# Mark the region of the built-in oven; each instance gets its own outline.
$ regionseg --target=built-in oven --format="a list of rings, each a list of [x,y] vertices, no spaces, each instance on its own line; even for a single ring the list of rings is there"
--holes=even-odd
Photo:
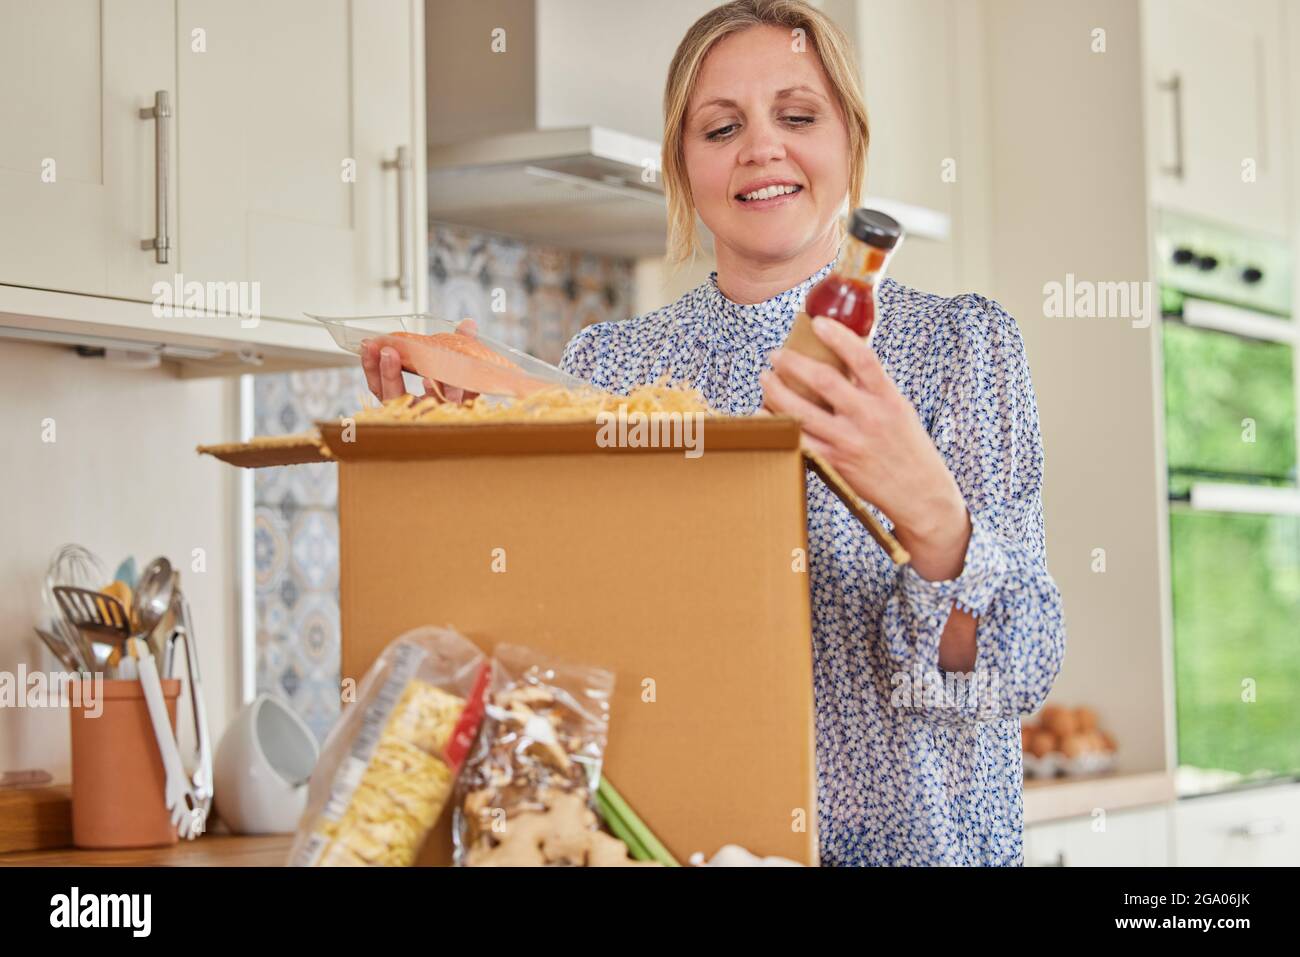
[[[1286,242],[1245,234],[1179,215],[1161,214],[1157,221],[1157,277],[1160,287],[1166,445],[1170,503],[1169,534],[1179,790],[1187,794],[1300,775],[1300,491],[1297,487],[1298,408],[1297,325],[1293,317],[1292,252]]]

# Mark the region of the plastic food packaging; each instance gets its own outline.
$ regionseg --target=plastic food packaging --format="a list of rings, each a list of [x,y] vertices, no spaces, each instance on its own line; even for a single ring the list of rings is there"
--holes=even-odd
[[[454,808],[455,863],[459,865],[524,864],[630,864],[624,843],[598,831],[598,821],[592,809],[605,748],[614,675],[606,670],[561,662],[520,646],[498,645],[493,661],[492,691],[487,700],[482,730],[458,780]]]
[[[357,699],[331,730],[312,775],[306,808],[291,852],[290,863],[295,866],[410,866],[453,791],[455,778],[479,728],[489,675],[489,664],[478,648],[452,629],[425,627],[406,633],[389,645],[368,671],[357,692]]]
[[[555,385],[577,388],[587,383],[552,365],[496,340],[478,334],[464,335],[456,331],[457,324],[426,314],[345,318],[307,315],[324,325],[341,349],[360,355],[364,341],[371,340],[398,350],[405,370],[436,382],[486,395],[522,397]]]

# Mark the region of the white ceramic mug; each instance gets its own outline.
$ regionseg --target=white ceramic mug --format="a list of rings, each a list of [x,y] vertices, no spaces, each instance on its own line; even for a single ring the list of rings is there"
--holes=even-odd
[[[305,807],[309,779],[319,755],[319,744],[310,729],[296,713],[276,697],[263,693],[241,710],[224,734],[216,752],[214,767],[214,802],[217,814],[236,834],[270,834],[295,832]]]

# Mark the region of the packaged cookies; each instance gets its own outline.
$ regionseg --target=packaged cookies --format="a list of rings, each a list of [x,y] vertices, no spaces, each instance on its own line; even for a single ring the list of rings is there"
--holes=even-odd
[[[482,731],[457,783],[454,824],[455,858],[457,865],[592,864],[599,855],[626,860],[626,849],[619,841],[611,853],[591,806],[599,780],[606,742],[614,676],[608,671],[561,662],[520,646],[498,645],[492,663],[492,689],[487,701]]]
[[[473,644],[452,629],[422,628],[403,635],[387,647],[363,679],[356,700],[331,731],[312,776],[308,802],[289,860],[295,866],[408,866],[413,863],[427,835],[451,795],[455,779],[480,725],[489,675],[488,662]]]

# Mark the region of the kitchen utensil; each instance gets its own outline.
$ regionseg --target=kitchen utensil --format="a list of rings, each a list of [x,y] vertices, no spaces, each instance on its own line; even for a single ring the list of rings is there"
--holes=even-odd
[[[141,575],[134,593],[134,618],[136,635],[143,638],[149,643],[151,654],[157,654],[158,644],[153,637],[159,623],[172,605],[175,575],[168,559],[160,557],[152,561]]]
[[[119,564],[114,574],[114,580],[122,581],[133,590],[136,588],[139,579],[135,560],[133,556],[129,556]]]
[[[171,814],[171,820],[181,838],[191,841],[203,832],[206,821],[206,812],[191,790],[170,724],[160,680],[154,659],[147,643],[138,638],[129,638],[128,644],[132,657],[137,660],[141,684],[166,776],[165,787],[165,803]]]
[[[131,636],[129,616],[123,605],[115,598],[90,589],[67,586],[55,586],[53,591],[64,618],[84,638],[101,640],[93,642],[91,654],[99,667],[115,668],[120,661],[126,640]]]
[[[54,587],[62,585],[96,590],[106,584],[106,577],[98,557],[82,546],[70,543],[62,546],[56,551],[46,572],[42,594],[42,599],[52,624],[51,630],[62,635],[69,646],[79,648],[82,659],[93,668],[99,665],[108,654],[98,655],[92,641],[66,619],[54,595]]]
[[[119,680],[126,680],[130,681],[139,680],[140,676],[137,659],[129,655],[122,657],[117,667],[115,676]]]
[[[174,623],[172,634],[166,644],[163,673],[169,678],[174,673],[176,644],[184,642],[186,665],[197,751],[197,765],[191,777],[191,785],[206,814],[210,809],[214,793],[213,755],[200,674],[198,654],[188,600],[179,586],[179,574],[176,573],[171,599]]]
[[[217,749],[215,765],[216,805],[221,818],[235,834],[291,833],[296,830],[306,805],[309,779],[320,753],[317,739],[302,719],[279,699],[263,693],[239,712],[223,735]]]
[[[34,630],[64,667],[71,671],[79,672],[89,672],[90,668],[81,658],[80,649],[69,646],[62,635],[38,627]]]
[[[131,636],[130,618],[123,604],[113,597],[91,589],[60,585],[54,587],[54,595],[66,620],[82,632],[102,636],[118,646]]]
[[[341,349],[360,355],[364,340],[402,333],[413,333],[432,336],[442,333],[456,334],[457,324],[428,314],[417,314],[344,318],[305,314],[326,327]],[[439,379],[445,384],[488,395],[513,395],[512,385],[517,384],[512,376],[503,379],[501,366],[480,358],[461,356],[449,367],[459,371]],[[585,381],[500,341],[477,333],[474,338],[502,359],[508,360],[520,377],[548,385],[558,385],[575,388],[589,385]]]

